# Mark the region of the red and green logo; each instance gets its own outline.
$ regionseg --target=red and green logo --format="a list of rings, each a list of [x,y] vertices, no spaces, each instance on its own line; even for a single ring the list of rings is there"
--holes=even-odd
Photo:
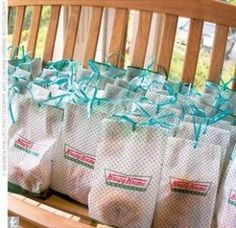
[[[18,136],[18,137],[15,142],[14,146],[18,149],[19,149],[27,153],[31,154],[35,156],[39,156],[39,154],[43,151],[45,151],[45,146],[35,143],[21,136]]]
[[[129,175],[114,171],[106,169],[105,170],[105,178],[106,184],[110,186],[117,187],[130,190],[137,191],[145,192],[151,180],[152,176],[145,176]]]
[[[94,164],[95,166],[96,159],[94,155],[87,154],[80,151],[66,144],[65,143],[64,150],[65,158],[72,161],[89,168],[94,169]]]
[[[171,185],[171,190],[176,192],[180,192],[182,193],[198,195],[203,196],[207,195],[208,191],[209,191],[211,184],[210,182],[207,182],[191,181],[178,178],[171,177],[170,179]]]
[[[236,190],[231,189],[228,201],[229,204],[236,206]]]

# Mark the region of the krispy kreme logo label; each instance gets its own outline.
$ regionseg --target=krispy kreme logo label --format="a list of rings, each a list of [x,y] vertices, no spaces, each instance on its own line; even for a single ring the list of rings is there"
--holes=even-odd
[[[92,169],[94,169],[94,167],[96,160],[95,156],[88,154],[82,152],[66,144],[65,144],[64,148],[65,158],[72,161],[89,168]]]
[[[192,181],[176,178],[172,178],[172,177],[170,178],[171,184],[171,190],[176,192],[180,192],[182,193],[199,195],[203,196],[207,195],[208,192],[210,188],[211,184],[210,182],[206,182]]]
[[[25,152],[31,154],[35,156],[39,156],[40,153],[44,151],[45,151],[46,147],[42,145],[35,143],[21,136],[19,136],[16,138],[15,145],[14,143],[15,148],[16,148]]]
[[[232,205],[236,206],[236,190],[231,189],[229,196],[228,203]]]
[[[138,191],[145,192],[150,182],[152,177],[150,176],[141,176],[122,174],[122,173],[106,169],[105,170],[105,180],[107,185],[135,191]]]

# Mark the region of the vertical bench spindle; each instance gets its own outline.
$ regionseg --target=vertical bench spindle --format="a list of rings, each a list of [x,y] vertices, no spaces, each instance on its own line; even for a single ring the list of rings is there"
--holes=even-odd
[[[198,58],[200,49],[201,39],[202,37],[203,21],[194,19],[191,19],[187,45],[187,49],[186,50],[184,64],[182,76],[182,81],[188,83],[193,83],[194,81],[195,76],[197,67]]]
[[[158,59],[156,68],[157,70],[162,69],[160,70],[164,69],[168,75],[169,72],[172,56],[174,46],[176,30],[177,26],[178,16],[172,15],[165,15],[165,18],[164,25],[161,38],[159,51],[158,55]]]
[[[16,9],[16,16],[14,24],[13,34],[12,45],[14,47],[16,47],[20,45],[21,34],[22,32],[24,19],[25,11],[26,7],[24,6],[18,6]]]
[[[103,9],[102,7],[93,7],[92,14],[89,25],[89,29],[86,43],[86,47],[84,55],[83,64],[84,67],[87,67],[89,58],[90,59],[94,59],[95,58],[97,46],[101,24]]]
[[[235,80],[232,85],[232,89],[236,91],[236,80]],[[235,69],[234,77],[236,77],[236,66]]]
[[[32,17],[30,30],[28,42],[27,49],[27,51],[31,57],[34,57],[35,55],[36,45],[38,36],[40,21],[41,14],[42,10],[42,6],[34,6],[33,9],[33,13]]]
[[[72,59],[73,59],[74,52],[76,41],[79,24],[80,15],[81,11],[81,7],[79,6],[71,6],[70,9],[69,20],[66,33],[65,44],[64,49],[63,58]]]
[[[126,32],[128,20],[128,10],[126,9],[116,9],[115,17],[114,19],[112,32],[109,50],[109,54],[116,53],[121,53],[122,55],[123,51],[124,43],[126,43]],[[118,66],[119,64],[119,57],[114,57],[116,58],[112,58],[109,60],[112,65]]]
[[[133,56],[132,61],[132,65],[134,66],[143,67],[144,65],[147,48],[148,46],[149,36],[152,20],[152,12],[144,11],[140,11],[139,21],[137,34],[135,43]]]
[[[213,82],[218,83],[220,82],[220,75],[221,77],[224,62],[225,52],[227,41],[229,28],[228,26],[220,25],[216,25],[215,36],[212,53],[211,57],[210,70],[209,68],[208,80]]]
[[[53,56],[57,31],[59,19],[61,6],[57,5],[53,5],[51,9],[51,12],[49,24],[47,34],[45,46],[44,50],[43,61],[45,63],[51,60],[52,60]]]

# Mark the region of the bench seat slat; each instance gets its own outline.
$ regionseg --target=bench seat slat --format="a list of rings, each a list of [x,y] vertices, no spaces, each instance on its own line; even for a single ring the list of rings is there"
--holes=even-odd
[[[19,216],[22,219],[30,223],[31,224],[35,225],[35,227],[69,227],[74,228],[72,227],[81,228],[91,228],[91,226],[80,222],[76,222],[71,220],[66,219],[63,217],[50,212],[38,207],[36,207],[22,200],[18,199],[13,196],[9,194],[8,193],[9,210],[10,214]]]

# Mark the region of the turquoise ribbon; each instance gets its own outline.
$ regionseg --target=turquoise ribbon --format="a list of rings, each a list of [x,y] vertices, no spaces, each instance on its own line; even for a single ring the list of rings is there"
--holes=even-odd
[[[135,102],[134,100],[133,104],[134,104],[138,107],[142,114],[141,114],[143,117],[150,118],[153,116],[144,108],[142,106],[139,102]],[[137,114],[132,112],[130,114],[132,115],[135,114],[133,115]]]
[[[193,115],[193,119],[194,133],[194,145],[193,145],[196,150],[197,144],[198,146],[199,141],[202,131],[203,124],[205,119],[204,117],[200,117],[200,123],[197,123],[196,120],[196,115]]]
[[[48,78],[39,78],[35,79],[33,83],[47,88],[48,87],[52,85],[58,85],[60,89],[65,89],[68,91],[75,90],[74,86],[75,86],[73,78],[75,66],[77,66],[72,64],[69,66],[70,70],[67,74],[68,75],[62,74],[64,73],[59,71],[53,66],[55,65],[50,65],[49,67],[50,69],[54,69],[56,71],[56,75]],[[65,61],[60,61],[65,65],[67,62],[67,60],[63,60]],[[60,62],[59,60],[58,62]],[[54,62],[53,64],[55,64]]]
[[[118,53],[112,53],[108,55],[106,59],[106,62],[109,67],[108,70],[110,70],[112,73],[114,68],[115,70],[113,71],[116,71],[116,74],[114,74],[113,73],[112,78],[116,79],[118,78],[122,78],[125,74],[126,71],[123,69],[113,65],[114,64],[111,64],[109,60],[111,57],[112,56],[117,55],[115,56],[119,56],[125,63],[125,58],[122,54]],[[122,71],[118,74],[117,75],[117,71]]]
[[[225,119],[230,113],[229,110],[224,110],[226,111],[222,111],[218,113],[212,117],[208,117],[207,120],[207,125],[211,125],[216,123],[221,120]]]
[[[229,89],[228,86],[231,82],[235,82],[236,80],[236,76],[234,76],[234,77],[229,80],[230,81],[225,82],[221,76],[221,79],[220,80],[222,84],[222,89],[224,90]]]
[[[163,128],[168,129],[172,129],[174,126],[170,124],[163,120],[165,118],[171,115],[171,114],[164,115],[158,118],[153,118],[155,117],[148,118],[148,120],[146,121],[142,121],[138,122],[136,121],[132,118],[126,114],[120,113],[115,113],[111,116],[121,119],[121,120],[130,124],[132,124],[131,125],[134,132],[137,126],[148,126],[153,127],[158,125]]]
[[[30,55],[25,54],[25,49],[23,45],[22,46],[12,47],[14,46],[10,46],[9,45],[8,50],[13,49],[14,49],[13,55],[12,55],[10,59],[12,60],[16,60],[20,61],[25,62],[29,59],[32,59],[28,56]],[[22,54],[21,58],[18,58],[18,52],[21,48],[22,52]]]
[[[155,64],[156,60],[154,58],[150,58],[149,61],[148,65],[147,65],[146,69],[143,69],[142,74],[137,77],[141,78],[141,83],[143,83],[143,81],[144,81],[147,76],[148,78],[149,73],[150,75],[150,70],[153,65]]]
[[[177,97],[172,97],[168,98],[162,102],[158,103],[157,106],[156,110],[156,114],[160,112],[162,108],[166,107],[167,106],[176,104],[177,100]]]
[[[89,100],[87,110],[88,114],[88,118],[90,118],[93,106],[95,102],[96,98],[96,97],[98,90],[96,87],[94,90],[94,92],[91,100]]]
[[[8,107],[11,119],[13,124],[17,123],[16,122],[16,120],[14,112],[12,106],[12,97],[13,96],[9,95]],[[18,87],[17,86],[13,86],[9,88],[9,94],[10,94],[12,90],[12,92],[15,96],[15,94],[20,94],[20,91]]]
[[[89,60],[88,63],[88,64],[92,71],[93,72],[89,80],[88,79],[88,83],[90,83],[95,80],[96,81],[98,81],[99,80],[101,75],[100,76],[100,71],[94,63],[94,62],[93,60]]]
[[[62,59],[64,60],[54,61],[49,61],[45,67],[49,69],[52,69],[58,71],[63,71],[63,70],[65,67],[66,66],[70,65],[71,61],[67,59]]]
[[[137,69],[142,72],[136,77],[132,79],[129,83],[131,89],[134,88],[134,92],[138,92],[139,91],[144,92],[144,93],[150,89],[151,85],[156,84],[160,85],[160,81],[159,81],[156,79],[154,80],[150,83],[145,82],[146,79],[151,73],[165,76],[166,78],[166,75],[159,72],[154,72],[150,70],[153,65],[155,64],[156,60],[154,58],[150,58],[149,62],[146,68],[140,68],[132,66],[129,67],[133,68],[137,68]],[[140,80],[137,85],[133,82],[131,81],[136,79]]]
[[[137,123],[134,119],[131,118],[127,115],[126,114],[114,113],[112,116],[120,119],[132,125],[132,131],[135,131]]]
[[[223,105],[228,102],[229,102],[229,98],[230,97],[226,98],[222,95],[222,92],[226,90],[227,89],[229,89],[225,86],[227,83],[223,86],[218,85],[212,82],[207,81],[205,84],[205,87],[211,91],[214,91],[214,96],[213,94],[215,100],[213,106],[213,107],[217,109],[221,109],[222,105]]]
[[[169,121],[165,121],[165,118],[171,118],[169,117],[176,118],[176,115],[173,113],[168,113],[170,114],[165,114],[161,116],[156,117],[152,117],[145,122],[141,122],[140,125],[149,126],[155,126],[159,125],[161,127],[165,129],[172,129],[177,126],[174,125],[167,122]]]

